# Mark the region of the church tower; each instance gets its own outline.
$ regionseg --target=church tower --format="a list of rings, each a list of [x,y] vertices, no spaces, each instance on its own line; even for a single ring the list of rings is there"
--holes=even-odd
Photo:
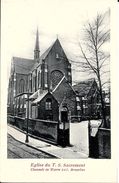
[[[37,29],[36,36],[36,40],[34,52],[34,61],[35,59],[38,63],[40,59],[40,54],[39,41],[39,36],[38,27]]]

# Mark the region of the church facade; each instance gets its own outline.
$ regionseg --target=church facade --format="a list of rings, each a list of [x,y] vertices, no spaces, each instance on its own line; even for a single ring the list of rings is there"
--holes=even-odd
[[[16,57],[13,57],[12,61],[11,70],[9,81],[8,94],[8,113],[12,115],[21,117],[25,119],[28,108],[29,110],[29,118],[38,119],[52,120],[56,121],[61,120],[60,110],[62,112],[63,107],[67,109],[70,116],[75,116],[80,117],[83,115],[89,115],[90,111],[89,109],[88,102],[86,102],[90,97],[89,95],[93,96],[92,103],[98,103],[98,87],[95,81],[87,82],[88,88],[87,93],[81,94],[82,87],[77,87],[81,84],[78,84],[72,87],[72,73],[71,64],[68,59],[60,43],[59,39],[55,39],[57,40],[40,56],[39,39],[38,29],[37,31],[36,38],[36,42],[34,52],[34,59],[28,59]],[[84,91],[86,86],[83,85],[83,89]],[[29,104],[27,107],[28,101],[29,99]],[[93,91],[93,95],[92,95],[91,91]]]

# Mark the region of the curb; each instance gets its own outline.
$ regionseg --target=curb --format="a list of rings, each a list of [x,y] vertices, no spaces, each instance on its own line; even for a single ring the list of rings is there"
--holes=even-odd
[[[17,139],[10,134],[9,133],[8,131],[8,133],[11,137],[18,142],[19,142],[29,147],[39,151],[47,154],[48,155],[52,156],[58,159],[61,159],[61,157],[59,157],[53,154],[54,153],[49,153],[46,151],[39,148],[36,148],[36,147],[21,141]],[[45,159],[47,159],[46,157]],[[52,158],[51,157],[51,159],[52,159]]]
[[[32,137],[33,138],[44,142],[47,143],[58,146],[59,145],[55,142],[51,141],[47,139],[44,139],[41,137],[36,136],[29,133],[28,132],[29,137]],[[9,126],[25,134],[26,136],[26,131],[24,131],[17,127],[9,123],[8,122],[8,126]]]
[[[57,159],[63,159],[63,157],[61,156],[56,155],[53,153],[47,152],[47,151],[40,148],[35,147],[37,146],[31,145],[29,143],[23,142],[17,139],[10,134],[9,133],[8,131],[8,134],[17,141],[27,146],[39,151],[42,152],[46,153],[48,155],[55,157]],[[25,135],[26,135],[25,131],[23,131],[15,126],[13,126],[10,124],[7,125],[10,126],[10,127],[15,129],[19,131]],[[46,141],[41,140],[41,139],[31,135],[30,133],[29,136],[30,137],[34,139],[36,139],[51,145],[51,143],[50,143]],[[52,146],[53,145],[58,147],[58,145],[52,143]],[[72,153],[73,151],[73,150],[68,148],[68,151],[69,149]],[[87,155],[85,153],[81,153],[83,155]],[[85,159],[90,158],[88,157],[84,157],[86,158],[82,158]],[[80,153],[78,152],[77,152],[78,154]]]

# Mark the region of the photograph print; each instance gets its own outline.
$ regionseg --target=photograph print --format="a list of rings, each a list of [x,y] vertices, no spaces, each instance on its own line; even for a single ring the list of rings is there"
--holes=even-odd
[[[39,159],[91,159],[111,159],[111,133],[110,102],[110,48],[110,7],[105,3],[97,1],[91,7],[87,6],[85,1],[71,0],[34,0],[23,0],[19,1],[15,0],[10,1],[7,0],[2,3],[7,13],[7,21],[3,28],[5,31],[4,35],[6,38],[4,43],[6,52],[8,89],[7,98],[7,159],[32,159],[30,158]]]

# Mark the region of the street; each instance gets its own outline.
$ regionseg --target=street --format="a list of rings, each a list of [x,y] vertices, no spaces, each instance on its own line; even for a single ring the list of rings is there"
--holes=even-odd
[[[43,152],[39,151],[27,146],[28,145],[22,144],[24,143],[19,142],[13,138],[13,137],[8,134],[7,138],[8,142],[7,156],[9,159],[13,159],[13,158],[15,159],[22,158],[26,159],[24,158],[44,158],[42,159],[47,158],[54,158],[54,157]]]

